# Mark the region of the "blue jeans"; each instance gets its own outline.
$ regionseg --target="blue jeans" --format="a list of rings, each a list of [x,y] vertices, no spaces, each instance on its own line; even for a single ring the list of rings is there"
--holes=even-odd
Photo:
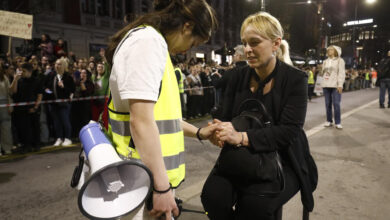
[[[327,121],[332,123],[333,122],[332,109],[332,105],[333,103],[334,112],[334,116],[335,124],[340,124],[341,122],[341,111],[340,109],[341,95],[337,90],[336,88],[323,88],[324,98],[325,96],[325,101],[326,113]]]
[[[55,137],[58,138],[66,138],[70,139],[71,135],[70,113],[70,103],[61,103],[60,105],[56,103],[54,103],[50,105],[52,106],[51,113],[52,117],[55,131]]]
[[[385,97],[386,91],[387,88],[388,92],[388,106],[390,106],[390,80],[389,78],[385,78],[380,80],[380,89],[379,98],[379,102],[381,106],[384,106]]]

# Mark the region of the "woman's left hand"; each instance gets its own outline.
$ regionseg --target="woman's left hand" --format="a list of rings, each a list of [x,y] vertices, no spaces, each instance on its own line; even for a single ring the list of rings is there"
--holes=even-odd
[[[241,144],[242,140],[242,135],[241,133],[236,131],[233,126],[231,122],[221,122],[217,128],[218,132],[216,135],[219,140],[223,142],[228,143],[232,145],[236,145]]]

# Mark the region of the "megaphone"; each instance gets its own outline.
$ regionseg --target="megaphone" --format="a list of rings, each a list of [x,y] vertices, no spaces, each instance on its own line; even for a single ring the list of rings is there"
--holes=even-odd
[[[80,210],[83,215],[90,219],[119,219],[129,214],[140,207],[150,195],[153,184],[151,171],[145,166],[139,162],[131,160],[122,160],[118,155],[114,148],[103,132],[99,123],[94,122],[88,124],[82,128],[79,135],[82,145],[84,153],[90,168],[90,177],[82,185],[78,197],[78,205]]]

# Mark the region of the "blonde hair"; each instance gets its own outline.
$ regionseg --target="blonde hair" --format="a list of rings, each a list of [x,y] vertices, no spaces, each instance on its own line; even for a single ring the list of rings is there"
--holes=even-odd
[[[245,29],[249,26],[254,27],[262,37],[266,38],[272,41],[274,41],[278,38],[283,39],[284,32],[282,27],[279,21],[275,17],[270,14],[266,12],[258,12],[247,17],[242,24],[240,34],[242,36]],[[293,64],[290,58],[289,51],[289,46],[286,40],[282,40],[279,48],[276,53],[276,57],[282,61],[291,65]]]
[[[68,72],[69,68],[68,69],[68,64],[67,60],[63,58],[60,58],[56,60],[56,62],[60,62],[61,64],[61,70],[63,73]]]

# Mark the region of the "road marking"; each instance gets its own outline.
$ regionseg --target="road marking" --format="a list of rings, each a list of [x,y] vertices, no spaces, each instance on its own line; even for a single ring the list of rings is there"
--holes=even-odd
[[[373,101],[361,106],[347,112],[341,115],[341,119],[344,119],[361,110],[368,107],[369,106],[379,102],[379,99],[377,99]],[[316,126],[306,131],[305,132],[308,138],[309,137],[313,135],[326,128],[324,125],[326,123],[322,123],[322,124]]]

